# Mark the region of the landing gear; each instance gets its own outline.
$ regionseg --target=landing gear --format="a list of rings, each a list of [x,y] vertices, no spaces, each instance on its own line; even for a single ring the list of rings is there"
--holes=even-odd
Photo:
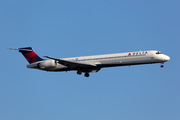
[[[85,77],[89,77],[89,73],[86,72],[84,75]]]
[[[85,72],[84,76],[87,77],[89,77],[89,73],[87,72]],[[82,71],[78,70],[77,73],[79,75],[83,74],[82,73]]]
[[[161,66],[159,67],[163,68],[165,66],[163,64],[165,63],[161,63]]]
[[[77,73],[79,75],[83,74],[81,73],[83,72],[78,70]]]

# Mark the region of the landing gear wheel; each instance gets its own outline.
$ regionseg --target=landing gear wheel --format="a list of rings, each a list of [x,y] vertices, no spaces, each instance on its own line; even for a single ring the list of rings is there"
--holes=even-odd
[[[78,70],[77,73],[79,75],[83,74],[81,73],[83,72]]]
[[[84,75],[85,77],[89,77],[89,73],[86,72]]]
[[[165,66],[163,64],[165,63],[161,63],[161,66],[159,67],[163,68]]]

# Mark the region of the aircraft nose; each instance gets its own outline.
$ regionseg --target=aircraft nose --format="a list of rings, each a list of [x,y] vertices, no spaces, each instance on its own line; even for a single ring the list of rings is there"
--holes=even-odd
[[[165,61],[169,61],[170,59],[170,57],[166,55],[163,57]]]

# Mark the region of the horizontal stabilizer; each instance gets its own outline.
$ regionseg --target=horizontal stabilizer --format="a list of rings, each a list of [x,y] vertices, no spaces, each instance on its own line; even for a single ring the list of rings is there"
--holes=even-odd
[[[8,48],[6,49],[15,50],[26,51],[30,52],[34,50],[27,49],[15,48]]]

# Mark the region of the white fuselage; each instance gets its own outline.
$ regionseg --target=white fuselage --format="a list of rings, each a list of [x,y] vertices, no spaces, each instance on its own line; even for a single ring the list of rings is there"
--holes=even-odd
[[[84,69],[81,71],[86,72],[91,72],[94,70],[98,70],[104,67],[122,66],[131,65],[145,64],[158,63],[163,63],[169,60],[170,59],[169,56],[165,55],[161,53],[158,53],[158,51],[152,50],[151,51],[147,51],[131,52],[126,53],[108,54],[102,55],[88,56],[80,57],[66,58],[62,58],[62,60],[65,60],[75,62],[86,63],[94,65],[95,67]],[[41,61],[30,64],[27,65],[28,68],[34,68],[42,70],[51,71],[63,71],[76,70],[78,69],[70,68],[68,67],[59,63],[56,63],[55,60],[45,60]],[[36,68],[37,64],[47,64],[48,67],[37,67]]]

